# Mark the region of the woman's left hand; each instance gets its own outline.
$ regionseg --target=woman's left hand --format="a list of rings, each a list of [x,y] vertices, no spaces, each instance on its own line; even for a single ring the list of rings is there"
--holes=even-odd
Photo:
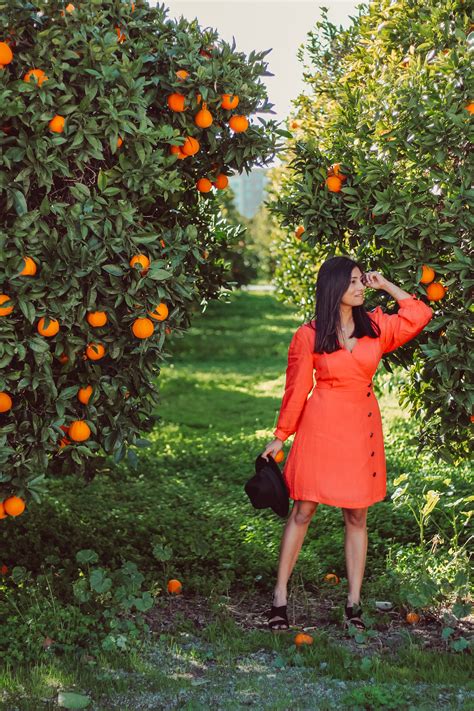
[[[364,283],[364,286],[375,289],[385,289],[389,282],[379,271],[374,271],[364,272],[360,280]]]

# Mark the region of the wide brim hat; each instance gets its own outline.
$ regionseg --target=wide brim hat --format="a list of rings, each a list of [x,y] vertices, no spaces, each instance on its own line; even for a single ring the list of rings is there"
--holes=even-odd
[[[270,454],[267,460],[259,454],[255,461],[255,475],[245,483],[244,489],[254,507],[258,509],[267,508],[271,508],[275,513],[281,517],[287,517],[289,509],[289,493],[282,473],[278,465]]]

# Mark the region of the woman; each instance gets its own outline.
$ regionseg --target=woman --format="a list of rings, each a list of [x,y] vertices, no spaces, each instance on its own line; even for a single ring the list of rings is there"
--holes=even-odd
[[[365,567],[367,544],[366,518],[369,506],[384,499],[386,492],[386,464],[380,410],[372,388],[372,378],[383,354],[392,351],[418,335],[432,318],[433,310],[421,300],[388,281],[377,271],[364,272],[358,263],[345,256],[336,256],[325,261],[319,270],[316,287],[316,319],[296,329],[289,347],[285,389],[274,438],[265,448],[261,457],[276,456],[289,436],[296,433],[282,472],[293,504],[282,538],[277,579],[268,623],[271,630],[289,630],[287,614],[287,583],[296,562],[310,522],[319,503],[341,507],[345,525],[345,554],[348,584],[348,593],[345,608],[346,623],[362,629],[360,594]],[[384,290],[399,303],[399,311],[392,315],[386,314],[379,305],[368,313],[363,306],[366,287]],[[313,372],[316,368],[316,384],[313,390]]]

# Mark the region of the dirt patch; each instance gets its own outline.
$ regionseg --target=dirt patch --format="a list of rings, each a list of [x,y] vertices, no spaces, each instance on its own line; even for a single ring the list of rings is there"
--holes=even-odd
[[[424,649],[448,651],[449,647],[442,637],[443,627],[450,626],[455,630],[449,638],[453,639],[463,637],[469,640],[474,636],[474,620],[473,615],[458,622],[445,608],[433,613],[422,614],[417,625],[410,625],[405,620],[405,613],[398,610],[386,612],[366,608],[368,615],[368,634],[356,641],[343,627],[343,606],[327,598],[319,598],[306,594],[303,600],[290,597],[288,605],[289,634],[301,631],[314,631],[319,630],[327,632],[333,640],[356,652],[362,647],[364,655],[371,650],[375,652],[394,651],[409,638]],[[220,597],[215,603],[203,596],[169,596],[161,599],[146,618],[153,632],[166,633],[185,629],[196,633],[223,616],[233,619],[242,631],[268,631],[267,618],[269,608],[268,595],[243,593]]]

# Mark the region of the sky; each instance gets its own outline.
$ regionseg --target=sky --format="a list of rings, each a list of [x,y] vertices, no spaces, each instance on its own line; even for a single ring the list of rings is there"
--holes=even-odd
[[[198,18],[200,26],[216,28],[221,37],[230,43],[235,36],[236,50],[248,54],[252,51],[272,50],[263,60],[268,63],[267,70],[276,76],[260,78],[267,86],[269,100],[273,105],[274,114],[263,114],[266,119],[284,120],[291,112],[292,107],[291,100],[297,97],[304,89],[302,78],[303,68],[297,58],[297,48],[305,42],[307,33],[314,27],[315,22],[321,18],[320,7],[327,7],[329,19],[338,26],[347,27],[350,23],[350,15],[355,16],[359,2],[349,2],[345,0],[236,0],[169,0],[163,4],[169,9],[168,18],[178,18],[182,15],[189,19]]]

